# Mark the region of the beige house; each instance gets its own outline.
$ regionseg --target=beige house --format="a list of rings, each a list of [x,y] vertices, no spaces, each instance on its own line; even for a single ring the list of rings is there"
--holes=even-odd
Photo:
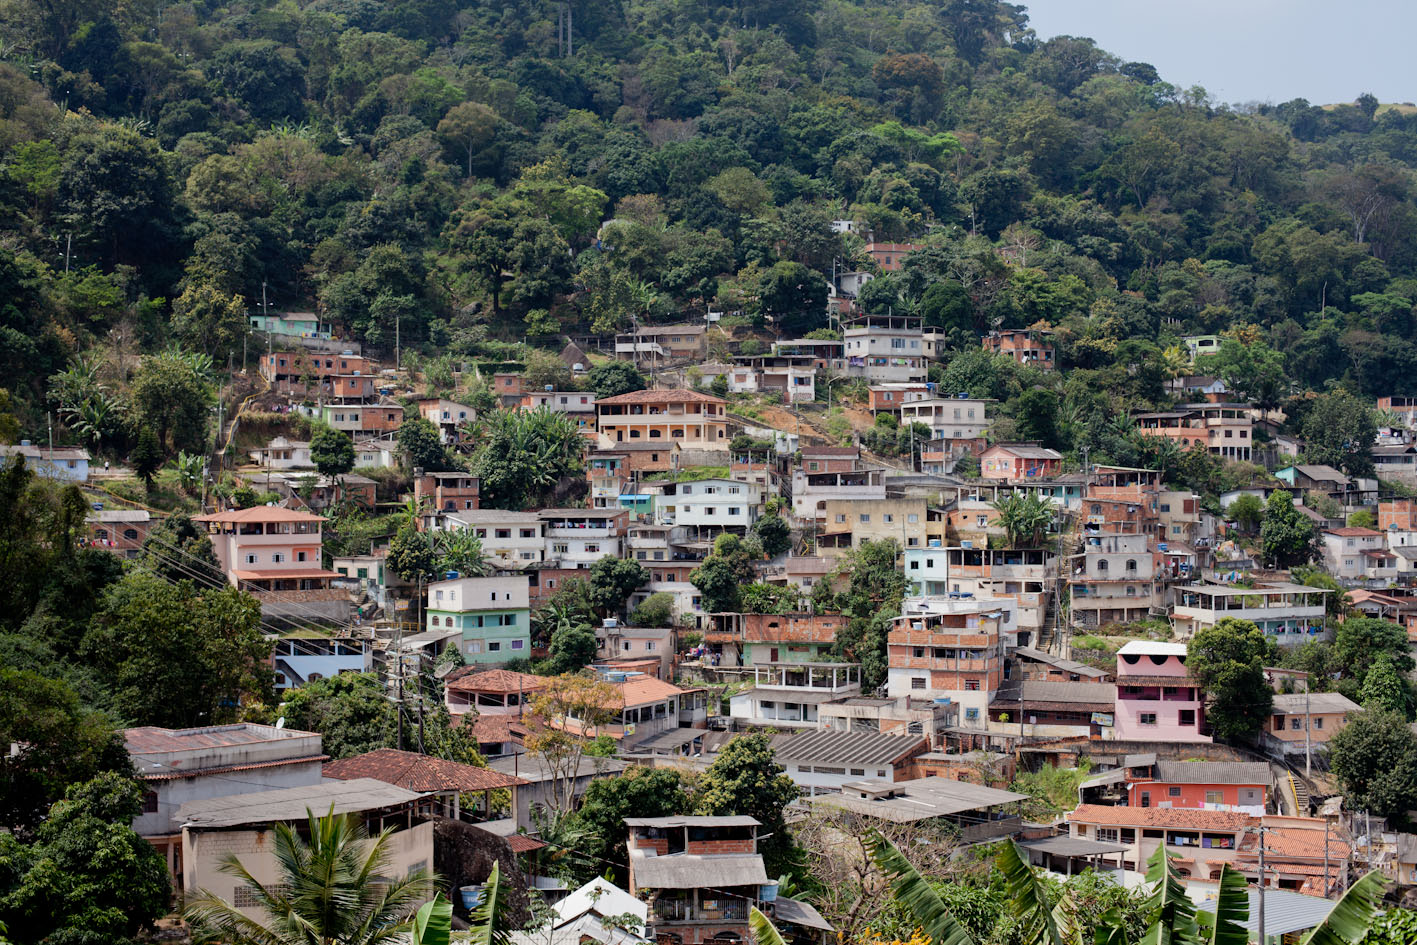
[[[225,899],[249,917],[260,918],[263,910],[241,881],[220,869],[227,858],[233,854],[256,881],[264,885],[279,883],[282,877],[273,849],[275,825],[282,823],[299,827],[312,813],[358,814],[373,835],[388,827],[393,829],[384,846],[388,855],[385,875],[401,877],[416,869],[433,869],[433,824],[418,817],[417,810],[423,795],[377,780],[365,778],[345,781],[326,781],[310,786],[198,800],[181,805],[176,819],[182,823],[182,887],[190,893],[203,888]]]

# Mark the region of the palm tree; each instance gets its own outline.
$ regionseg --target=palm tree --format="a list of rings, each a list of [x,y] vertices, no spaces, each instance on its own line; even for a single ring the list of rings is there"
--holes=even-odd
[[[482,899],[470,914],[471,929],[466,940],[473,945],[509,945],[514,928],[510,918],[511,910],[509,900],[500,888],[500,865],[494,861],[489,877],[483,886]]]
[[[238,878],[264,914],[262,919],[251,918],[224,899],[205,889],[185,912],[190,923],[209,938],[233,945],[370,945],[403,940],[414,924],[414,911],[433,891],[433,876],[424,868],[417,868],[401,879],[387,880],[391,856],[388,846],[389,829],[371,838],[357,818],[332,813],[320,817],[308,811],[308,844],[290,825],[276,824],[272,848],[280,878],[269,886],[256,880],[235,855],[229,856],[220,869]]]
[[[462,577],[479,577],[487,575],[490,569],[480,540],[471,529],[445,530],[433,532],[433,550],[438,559],[438,569],[445,571],[457,571]]]
[[[1215,913],[1199,912],[1186,894],[1184,884],[1164,848],[1159,848],[1148,863],[1147,880],[1153,890],[1144,903],[1148,926],[1140,942],[1176,945],[1247,945],[1249,905],[1247,880],[1228,865],[1222,866]],[[1082,914],[1066,892],[1058,904],[1050,903],[1043,883],[1013,839],[1002,842],[994,863],[1004,878],[1010,915],[1019,923],[1022,939],[1036,945],[1131,945],[1120,914],[1115,909],[1101,915]],[[970,933],[951,915],[939,895],[890,841],[877,834],[871,840],[873,857],[890,884],[895,900],[907,911],[934,945],[976,945]],[[1301,945],[1353,945],[1364,937],[1379,909],[1384,880],[1375,870],[1354,883],[1331,909],[1327,917],[1303,939]],[[772,940],[759,926],[771,924],[759,914],[749,919],[761,945],[780,945],[781,939]]]
[[[998,523],[1004,530],[1011,545],[1016,546],[1025,543],[1034,546],[1038,545],[1054,520],[1055,512],[1050,501],[1033,492],[1026,494],[1012,492],[992,504],[999,513]]]

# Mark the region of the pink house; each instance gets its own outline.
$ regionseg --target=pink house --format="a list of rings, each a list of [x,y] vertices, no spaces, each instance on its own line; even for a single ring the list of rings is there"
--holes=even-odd
[[[299,622],[330,620],[341,622],[347,618],[350,600],[347,591],[331,587],[331,581],[343,576],[322,566],[322,517],[308,512],[275,506],[260,506],[200,516],[194,520],[206,524],[215,554],[231,584],[249,592],[261,603],[263,616],[268,620],[288,619]]]
[[[1149,641],[1131,641],[1118,650],[1115,737],[1120,740],[1185,742],[1211,742],[1211,737],[1201,734],[1203,719],[1203,697],[1195,681],[1188,676],[1185,664],[1187,650],[1185,644]]]
[[[980,454],[980,478],[1015,481],[1051,479],[1061,473],[1062,457],[1057,451],[1032,444],[999,444],[988,448]]]

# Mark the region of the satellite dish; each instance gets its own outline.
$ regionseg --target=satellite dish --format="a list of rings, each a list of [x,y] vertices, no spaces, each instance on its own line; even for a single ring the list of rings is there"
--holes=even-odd
[[[275,724],[275,728],[279,730],[284,728],[286,720],[283,716],[277,720]]]
[[[453,664],[448,663],[436,667],[433,674],[435,678],[440,679],[445,677],[455,668]]]

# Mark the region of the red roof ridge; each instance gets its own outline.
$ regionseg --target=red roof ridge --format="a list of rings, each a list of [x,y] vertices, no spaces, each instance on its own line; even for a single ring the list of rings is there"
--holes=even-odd
[[[529,784],[525,780],[490,769],[392,748],[381,748],[363,754],[324,764],[323,771],[325,777],[346,780],[370,778],[418,792],[428,793],[447,791],[478,791],[514,787]]]

